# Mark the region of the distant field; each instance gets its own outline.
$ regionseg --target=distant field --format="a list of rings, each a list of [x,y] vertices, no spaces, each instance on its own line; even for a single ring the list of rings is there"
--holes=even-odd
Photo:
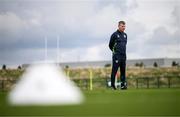
[[[180,116],[180,89],[176,89],[172,88],[170,89],[130,89],[123,91],[121,90],[113,91],[109,89],[105,90],[83,91],[86,98],[86,100],[83,104],[74,106],[10,106],[7,102],[6,100],[7,92],[0,92],[0,114],[1,116],[8,115],[14,115],[18,116],[23,115],[49,115],[74,116],[110,116],[125,115],[148,116],[155,116],[153,115],[160,116],[173,115]]]

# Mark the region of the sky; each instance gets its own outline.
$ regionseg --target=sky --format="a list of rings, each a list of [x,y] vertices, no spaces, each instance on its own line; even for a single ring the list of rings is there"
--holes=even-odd
[[[180,1],[178,0],[0,0],[0,65],[6,64],[7,65],[20,65],[26,63],[32,63],[36,61],[43,61],[45,58],[45,37],[47,40],[47,59],[62,62],[96,61],[105,60],[111,60],[112,54],[108,46],[111,34],[117,30],[118,21],[123,20],[126,22],[126,32],[128,36],[127,51],[127,59],[152,58],[161,58],[165,57],[172,58],[180,58]],[[59,51],[57,51],[57,39],[59,36]]]

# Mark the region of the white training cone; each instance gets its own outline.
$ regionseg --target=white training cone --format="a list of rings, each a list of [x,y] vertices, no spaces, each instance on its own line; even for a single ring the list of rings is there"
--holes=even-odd
[[[83,100],[83,96],[79,88],[75,86],[75,84],[67,77],[62,73],[61,69],[56,66],[53,64],[36,64],[38,65],[33,65],[29,67],[19,81],[12,90],[9,95],[9,102],[14,105],[63,105],[80,104]]]

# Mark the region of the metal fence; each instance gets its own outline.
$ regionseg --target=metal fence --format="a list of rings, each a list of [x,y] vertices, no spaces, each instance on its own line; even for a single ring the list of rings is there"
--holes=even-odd
[[[179,88],[180,86],[180,78],[178,77],[162,77],[152,78],[149,77],[145,78],[137,78],[136,81],[136,88],[175,88],[175,87]]]
[[[180,88],[180,77],[156,77],[158,78],[150,77],[144,77],[140,78],[127,78],[128,89],[129,88],[148,88]],[[79,79],[80,78],[72,79],[70,80],[74,81],[77,85],[77,86],[81,88],[81,89],[90,90],[102,89],[109,88],[110,86],[110,78],[108,77],[104,78],[89,78]],[[6,91],[10,90],[13,86],[15,83],[16,85],[17,80],[13,79],[3,78],[5,79],[0,79],[0,90],[2,91]],[[117,79],[117,83],[119,83],[119,79]]]

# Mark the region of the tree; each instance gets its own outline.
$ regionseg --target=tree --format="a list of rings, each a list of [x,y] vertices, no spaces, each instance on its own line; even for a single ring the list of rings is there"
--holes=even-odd
[[[138,67],[139,65],[139,63],[135,63],[135,66]]]
[[[70,67],[67,65],[64,67],[67,69]]]
[[[141,67],[145,66],[144,65],[144,63],[142,62],[138,65]]]
[[[5,63],[2,67],[3,70],[6,70],[6,66]]]
[[[110,67],[112,65],[108,63],[107,65],[106,63],[104,67]]]
[[[159,67],[158,66],[157,62],[154,62],[153,66],[155,67]]]
[[[135,66],[138,67],[143,67],[144,65],[144,63],[142,62],[140,63],[135,63]]]
[[[21,70],[21,66],[19,64],[18,69]]]
[[[177,61],[173,61],[172,63],[172,67],[177,66],[179,65],[175,62]]]

